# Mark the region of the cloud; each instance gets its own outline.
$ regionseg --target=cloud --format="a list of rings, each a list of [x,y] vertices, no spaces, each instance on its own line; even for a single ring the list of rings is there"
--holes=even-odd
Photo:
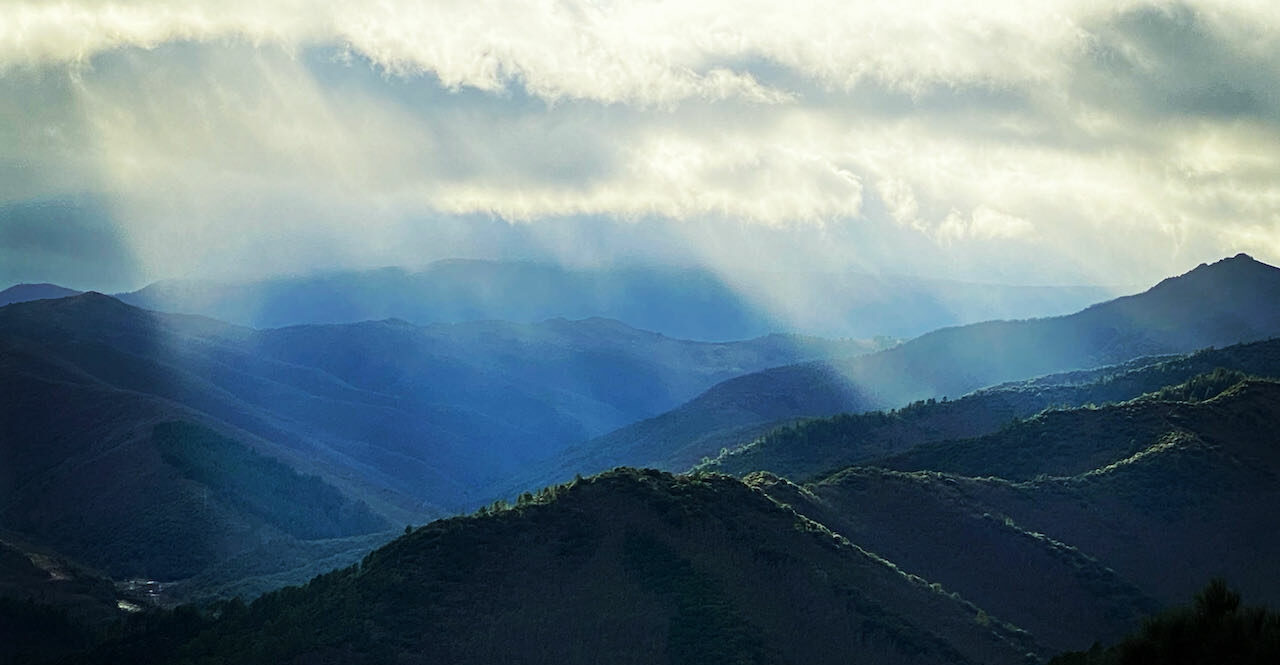
[[[1008,239],[1024,237],[1034,232],[1032,224],[1026,220],[983,206],[978,206],[967,219],[954,211],[949,214],[937,228],[938,237],[945,242],[949,242],[971,238],[988,240],[995,239]]]
[[[1280,117],[1280,90],[1275,81],[1276,52],[1280,52],[1280,35],[1265,26],[1276,24],[1274,9],[1268,15],[1213,6],[1200,7],[1181,3],[1140,5],[1089,20],[1083,59],[1076,68],[1076,93],[1092,103],[1146,117],[1182,116],[1227,119],[1239,118],[1264,120],[1274,124]]]
[[[377,264],[484,251],[481,239],[502,236],[564,256],[589,223],[600,229],[592,255],[625,256],[601,245],[640,246],[650,257],[730,263],[870,267],[973,278],[999,268],[1012,281],[1142,282],[1237,250],[1280,261],[1280,137],[1275,23],[1280,12],[1268,3],[1063,1],[1045,3],[849,2],[381,2],[5,2],[0,35],[0,203],[93,193],[105,197],[143,274],[161,278],[181,271],[298,270],[337,264]],[[675,240],[641,241],[644,233],[666,234]]]
[[[1192,61],[1192,55],[1178,55],[1170,38],[1192,37],[1195,47],[1219,24],[1238,32],[1252,25],[1246,47],[1263,54],[1275,39],[1256,27],[1278,13],[1264,3],[1202,3],[1211,16],[1202,20],[1188,5],[1065,1],[1014,5],[1003,2],[874,1],[854,3],[826,0],[787,4],[757,0],[706,3],[570,0],[531,2],[476,1],[348,3],[303,0],[194,2],[81,0],[77,2],[10,1],[6,5],[7,22],[0,24],[0,63],[12,66],[64,62],[88,63],[99,53],[130,47],[149,49],[167,43],[240,41],[297,51],[317,46],[341,47],[396,75],[431,74],[445,87],[499,91],[515,86],[546,100],[588,99],[610,103],[668,104],[691,98],[745,100],[764,104],[792,101],[791,92],[762,85],[744,63],[772,63],[829,88],[847,90],[868,79],[917,93],[936,83],[1001,87],[1056,80],[1068,66],[1062,58],[1080,53],[1150,55]]]
[[[444,87],[498,91],[516,83],[532,94],[551,101],[566,98],[663,104],[691,97],[715,99],[740,98],[762,103],[785,101],[787,94],[760,86],[749,73],[735,71],[716,62],[726,54],[724,46],[693,39],[700,27],[679,22],[706,18],[706,12],[681,12],[673,4],[619,3],[610,7],[587,2],[396,2],[369,4],[288,1],[267,3],[234,1],[213,3],[165,2],[86,2],[72,3],[16,2],[5,8],[9,18],[0,32],[0,64],[23,65],[64,62],[88,63],[99,53],[130,47],[149,49],[166,43],[243,41],[295,51],[314,46],[335,46],[347,49],[398,76],[430,72]]]

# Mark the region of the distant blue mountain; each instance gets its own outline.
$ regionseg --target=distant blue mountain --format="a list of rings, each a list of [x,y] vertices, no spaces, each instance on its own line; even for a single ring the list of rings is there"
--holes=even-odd
[[[0,291],[0,306],[16,303],[47,299],[61,298],[78,294],[82,292],[48,283],[39,284],[19,284]]]
[[[0,529],[14,530],[118,576],[218,577],[215,568],[262,544],[263,574],[289,561],[313,562],[319,557],[284,554],[317,539],[366,538],[381,526],[423,520],[494,499],[479,490],[509,476],[524,463],[548,458],[564,446],[671,408],[728,377],[806,359],[841,357],[875,349],[862,342],[775,335],[733,343],[687,342],[604,319],[554,319],[535,324],[488,321],[421,327],[397,320],[253,330],[202,317],[145,311],[98,293],[0,306],[0,480]]]
[[[396,268],[279,278],[243,283],[178,280],[157,282],[138,291],[117,295],[122,301],[148,309],[205,315],[237,324],[261,328],[313,323],[340,323],[397,318],[421,325],[481,320],[535,322],[558,317],[573,319],[604,317],[678,338],[713,341],[747,339],[778,331],[835,337],[913,336],[941,327],[986,320],[1048,316],[1070,312],[1112,296],[1100,287],[1017,287],[847,273],[758,275],[734,284],[710,271],[667,268],[570,269],[548,264],[447,260],[415,273]]]

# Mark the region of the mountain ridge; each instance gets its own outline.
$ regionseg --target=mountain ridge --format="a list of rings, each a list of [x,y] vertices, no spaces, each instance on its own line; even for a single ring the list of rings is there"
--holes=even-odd
[[[1117,636],[1217,573],[1240,580],[1263,599],[1280,598],[1280,588],[1259,563],[1279,554],[1280,455],[1272,436],[1280,411],[1280,383],[1246,375],[1280,363],[1274,340],[1029,379],[1004,388],[1015,415],[1024,403],[1095,394],[1144,396],[1098,407],[1058,408],[1000,424],[998,412],[973,427],[997,429],[966,438],[946,437],[971,423],[924,422],[914,437],[942,439],[822,475],[803,487],[772,473],[682,475],[623,468],[496,502],[471,515],[437,520],[301,587],[270,593],[250,604],[232,602],[153,615],[72,662],[389,662],[599,661],[604,653],[622,662],[845,662],[853,655],[880,663],[1026,663]],[[579,350],[598,336],[619,344],[680,344],[606,320],[550,321],[543,327],[489,321],[422,329],[397,319],[252,331],[206,319],[142,312],[97,293],[0,309],[0,370],[20,379],[29,404],[48,403],[35,388],[108,394],[115,409],[81,399],[32,419],[0,418],[0,428],[44,430],[50,443],[0,474],[0,488],[32,489],[68,445],[88,445],[98,456],[122,449],[111,435],[64,439],[57,427],[81,422],[77,408],[95,412],[94,431],[139,430],[179,481],[200,483],[217,502],[296,537],[339,536],[356,512],[339,508],[333,493],[316,488],[305,525],[290,522],[300,507],[278,503],[271,491],[241,491],[245,476],[218,477],[223,461],[274,473],[244,448],[305,454],[318,448],[289,448],[323,435],[348,442],[341,453],[391,474],[410,465],[413,446],[375,450],[372,441],[394,441],[394,414],[416,402],[405,388],[422,388],[421,403],[434,404],[428,376],[454,397],[480,386],[465,380],[464,353],[480,355],[513,387],[529,363],[565,364],[551,338]],[[1108,357],[1257,332],[1273,324],[1275,270],[1238,256],[1161,283],[1146,295],[1104,304],[1058,321],[997,322],[936,333],[988,346],[962,349],[955,367],[1018,340],[1010,328],[1035,333],[1019,342],[1049,356],[1001,368]],[[773,369],[709,389],[722,413],[781,415],[814,403],[884,398],[886,387],[856,393],[837,363],[819,361]],[[250,589],[323,562],[341,567],[370,534],[269,549],[241,549],[225,563],[242,573],[224,589]],[[1000,387],[952,401],[919,402],[903,410],[913,414],[985,408]],[[271,404],[240,424],[225,424],[197,407]],[[928,355],[868,366],[895,368],[932,390]],[[536,351],[512,357],[475,351],[496,340],[514,340]],[[347,413],[364,413],[378,428],[357,440]],[[95,307],[110,326],[66,325]],[[49,513],[2,501],[35,522],[57,524]],[[419,337],[449,334],[449,342],[415,355]],[[894,359],[903,347],[947,351],[934,337],[880,354]],[[1052,332],[1078,335],[1051,349],[1035,346]],[[307,478],[289,476],[266,487],[311,487]],[[257,559],[269,555],[298,565],[285,571]],[[503,405],[520,407],[519,395],[503,391]],[[857,415],[872,424],[901,414]],[[190,413],[194,424],[172,423],[176,412]],[[474,482],[441,472],[441,483]],[[293,438],[267,440],[272,427]],[[1210,324],[1184,325],[1201,314]],[[1224,278],[1240,288],[1219,291]],[[289,420],[309,415],[304,429]]]
[[[55,284],[47,283],[20,283],[0,291],[0,306],[21,302],[44,299],[59,298],[74,295],[82,292]]]
[[[281,462],[304,477],[317,476],[355,504],[362,502],[388,526],[437,517],[493,500],[482,487],[524,461],[564,443],[665,408],[726,376],[803,357],[848,353],[864,343],[779,335],[738,343],[690,342],[600,319],[529,324],[471,322],[424,327],[391,321],[254,330],[199,316],[141,310],[98,292],[0,307],[0,375],[15,397],[0,402],[0,506],[11,505],[0,526],[16,526],[78,558],[87,558],[118,575],[147,575],[164,579],[194,576],[208,589],[226,588],[218,570],[268,579],[276,573],[243,560],[248,551],[306,574],[300,550],[332,551],[316,544],[365,534],[318,525],[345,523],[339,499],[314,486],[309,505],[331,507],[329,515],[307,514],[319,531],[289,532],[290,513],[264,486],[248,504],[207,478],[178,477],[210,469],[199,446],[176,456],[155,439],[155,428],[169,422],[195,424],[214,434],[186,437],[196,442],[218,436],[217,459],[280,476],[239,448]],[[76,527],[88,487],[135,512],[158,505],[152,519],[129,521],[104,498],[94,519]],[[267,536],[280,539],[280,548],[259,548],[251,535],[258,524],[274,522]],[[180,515],[203,510],[202,487],[215,499],[208,513],[184,526]],[[192,550],[184,562],[165,543],[167,538]],[[109,474],[95,474],[88,458],[108,460]],[[30,485],[30,477],[47,472],[49,487]],[[58,453],[77,461],[55,470]]]
[[[1144,357],[1121,365],[1057,374],[981,389],[958,399],[917,402],[895,410],[847,414],[798,422],[777,429],[702,464],[697,468],[739,475],[762,469],[800,481],[819,478],[826,472],[919,448],[936,441],[960,439],[990,434],[1018,419],[1028,418],[1046,410],[1126,401],[1188,381],[1199,381],[1200,389],[1223,380],[1213,376],[1223,371],[1280,379],[1280,338],[1215,349],[1207,349],[1183,356]]]
[[[994,321],[937,330],[877,353],[838,361],[817,361],[765,370],[729,379],[667,413],[622,428],[574,448],[553,468],[541,469],[538,480],[552,481],[564,473],[589,473],[620,464],[655,464],[674,469],[689,468],[705,456],[715,457],[722,447],[734,448],[790,420],[899,407],[916,401],[958,396],[998,383],[1122,362],[1142,356],[1190,352],[1202,348],[1280,336],[1280,270],[1240,254],[1162,281],[1143,293],[1097,304],[1070,315],[1019,321]]]
[[[905,573],[733,478],[674,476],[658,472],[620,469],[546,490],[514,506],[439,521],[417,529],[368,555],[359,565],[318,577],[305,587],[273,593],[159,647],[154,641],[108,644],[87,660],[145,662],[197,657],[248,663],[313,659],[363,663],[408,658],[414,662],[678,662],[847,662],[850,653],[888,663],[1019,663],[1042,648],[1020,630],[981,614],[978,608]],[[809,606],[809,613],[791,616],[777,608]],[[502,640],[489,637],[501,626]]]
[[[443,259],[418,270],[391,268],[272,278],[241,283],[168,279],[117,296],[128,303],[151,309],[205,314],[234,323],[258,328],[310,323],[344,323],[395,317],[419,324],[495,319],[528,322],[558,317],[577,319],[600,316],[680,338],[710,341],[745,340],[781,330],[830,337],[907,337],[946,325],[1014,315],[1042,315],[1069,311],[1111,295],[1111,290],[1098,287],[1023,287],[853,273],[723,276],[709,270],[671,267],[572,268],[543,263]],[[812,286],[821,283],[828,296],[838,292],[839,301],[813,297]]]
[[[751,473],[743,480],[909,571],[954,590],[988,610],[1013,619],[1043,642],[1059,650],[1082,650],[1098,639],[1112,640],[1138,627],[1140,617],[1186,596],[1211,576],[1238,580],[1266,603],[1278,601],[1280,588],[1259,563],[1280,555],[1279,523],[1271,507],[1280,497],[1280,456],[1272,432],[1280,411],[1280,381],[1245,378],[1208,399],[1195,402],[1167,402],[1149,398],[1121,404],[1054,412],[1060,422],[1020,423],[1013,430],[1032,428],[1053,432],[1057,438],[1020,437],[1022,455],[1013,455],[1004,432],[959,443],[968,453],[959,467],[938,456],[909,465],[878,461],[846,468],[801,487],[768,472]],[[1134,419],[1134,409],[1151,412],[1152,418]],[[1032,469],[1019,460],[1044,462]]]

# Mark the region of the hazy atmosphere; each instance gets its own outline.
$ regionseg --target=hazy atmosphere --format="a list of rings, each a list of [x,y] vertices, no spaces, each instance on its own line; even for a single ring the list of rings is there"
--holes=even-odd
[[[451,257],[558,262],[568,266],[651,264],[706,267],[725,274],[753,271],[858,271],[1014,284],[1140,286],[1239,251],[1272,263],[1280,262],[1280,9],[1268,2],[1049,2],[1024,5],[934,2],[436,2],[329,3],[325,2],[6,2],[0,15],[0,283],[54,281],[76,289],[125,290],[173,276],[228,279],[391,265],[414,267]]]
[[[1276,665],[1280,659],[1280,37],[1280,2],[580,0],[0,0],[0,665],[556,664]]]

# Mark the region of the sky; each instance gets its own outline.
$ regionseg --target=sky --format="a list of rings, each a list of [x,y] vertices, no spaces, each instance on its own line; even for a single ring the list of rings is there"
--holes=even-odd
[[[164,277],[247,279],[276,274],[426,263],[450,257],[550,261],[576,266],[643,264],[696,265],[719,271],[854,271],[1021,284],[1144,284],[1238,252],[1280,264],[1280,5],[1273,2],[963,2],[508,0],[338,2],[238,0],[0,1],[0,284],[45,281],[106,291],[131,289]]]

